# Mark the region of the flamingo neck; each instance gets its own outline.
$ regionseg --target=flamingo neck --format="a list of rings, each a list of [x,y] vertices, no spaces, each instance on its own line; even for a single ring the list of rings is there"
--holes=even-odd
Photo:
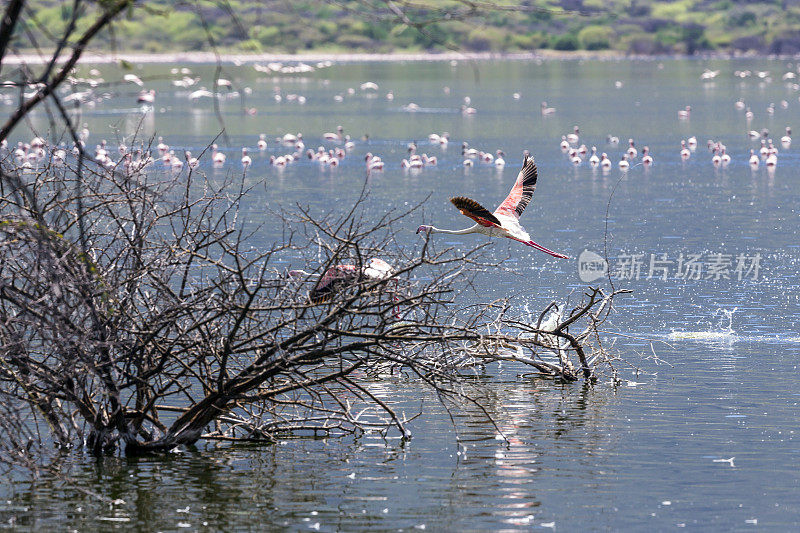
[[[455,235],[463,235],[478,232],[479,225],[474,225],[474,226],[460,230],[453,230],[443,229],[437,228],[433,226],[430,227],[429,233],[439,233]]]

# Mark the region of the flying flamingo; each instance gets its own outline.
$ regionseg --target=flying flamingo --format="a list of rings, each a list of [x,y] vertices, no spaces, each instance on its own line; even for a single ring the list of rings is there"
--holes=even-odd
[[[451,198],[451,202],[459,209],[462,214],[476,221],[476,225],[460,230],[452,230],[440,229],[430,225],[420,225],[416,233],[425,232],[426,234],[441,233],[457,235],[462,235],[474,233],[481,233],[490,237],[504,237],[512,239],[539,250],[555,257],[568,259],[568,256],[554,252],[534,242],[519,222],[519,218],[530,201],[534,192],[538,176],[537,168],[532,157],[526,156],[522,168],[510,193],[499,207],[492,213],[473,200],[465,197],[457,197]]]

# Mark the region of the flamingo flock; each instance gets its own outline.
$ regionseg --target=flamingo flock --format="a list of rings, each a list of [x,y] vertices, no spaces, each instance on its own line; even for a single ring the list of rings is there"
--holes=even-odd
[[[0,147],[0,153],[10,154],[23,169],[39,168],[50,159],[57,166],[67,165],[70,158],[82,153],[104,169],[131,172],[153,165],[174,172],[198,169],[209,163],[214,168],[231,168],[247,170],[264,163],[279,170],[299,162],[314,162],[322,169],[331,169],[354,160],[360,165],[362,156],[352,157],[353,151],[361,148],[365,172],[374,173],[397,167],[412,173],[426,169],[465,167],[494,167],[501,171],[506,165],[506,153],[498,147],[474,147],[461,140],[461,159],[445,157],[452,136],[447,132],[437,131],[428,134],[426,149],[414,142],[408,145],[407,156],[386,162],[366,135],[359,140],[352,138],[341,124],[321,133],[312,133],[305,137],[299,132],[283,133],[271,139],[266,133],[261,133],[246,146],[221,148],[215,144],[210,149],[182,146],[171,146],[160,136],[154,151],[145,146],[130,149],[124,141],[113,147],[105,140],[93,141],[94,150],[87,148],[89,131],[84,125],[80,135],[80,146],[63,143],[51,145],[38,136],[26,143],[20,142],[10,150],[7,143]],[[586,163],[593,170],[598,169],[605,173],[616,167],[623,171],[653,167],[656,156],[642,140],[625,135],[622,142],[616,135],[607,134],[605,140],[588,138],[575,123],[561,137],[559,147],[573,167],[578,168]],[[773,140],[768,129],[754,123],[760,116],[775,121],[789,105],[789,101],[776,99],[768,104],[754,104],[738,97],[733,104],[737,113],[741,113],[747,135],[755,145],[745,152],[746,163],[753,171],[763,167],[773,169],[778,165],[779,150],[790,150],[792,142],[792,127],[781,125],[781,136]],[[171,69],[174,94],[198,105],[210,98],[226,99],[243,98],[254,91],[234,80],[220,78],[204,86],[188,67]],[[697,159],[708,161],[716,168],[725,168],[744,159],[721,140],[708,140],[708,160],[697,152],[697,137],[691,135],[673,145],[677,151],[659,157],[691,164]],[[94,90],[105,83],[97,69],[91,69],[87,78],[71,77],[71,83],[82,88],[62,97],[76,105],[92,106],[108,96]],[[129,95],[151,112],[161,94],[145,86],[147,82],[135,74],[128,73],[122,76],[120,85],[135,89]],[[301,64],[270,63],[253,65],[256,71],[271,74],[307,73],[330,67],[333,63]],[[366,81],[336,93],[335,102],[350,98],[377,98],[380,87],[376,82]],[[307,97],[282,89],[280,78],[274,78],[271,82],[270,94],[275,103],[306,103]],[[702,109],[685,102],[675,111],[682,128],[687,129]],[[760,84],[770,83],[774,77],[767,71],[737,71],[733,73],[738,79],[756,78]],[[560,116],[564,113],[542,100],[531,110],[543,117]],[[466,116],[477,115],[477,110],[469,96],[460,96],[457,111]],[[779,77],[791,90],[800,90],[795,72],[787,72]],[[707,70],[701,77],[702,82],[713,83],[721,72]],[[427,111],[416,104],[410,103],[403,107],[409,111]],[[510,97],[524,106],[522,94],[516,91]],[[254,114],[259,110],[242,105],[244,115]],[[394,100],[394,91],[386,91],[386,101]],[[306,147],[307,142],[321,143],[316,149]],[[34,84],[27,88],[34,92],[39,89]],[[456,106],[449,106],[449,112],[456,111]],[[450,95],[450,88],[444,87],[445,94]]]
[[[570,134],[561,135],[560,150],[566,155],[573,166],[578,167],[582,165],[589,151],[586,144],[580,144],[580,128],[576,124]],[[614,166],[607,153],[603,152],[598,156],[598,150],[596,146],[592,146],[588,161],[590,167],[594,170],[601,169],[604,174],[610,171]],[[629,138],[627,150],[622,154],[616,166],[622,171],[627,171],[631,165],[638,157],[639,153],[633,138]],[[654,159],[646,145],[642,150],[641,164],[647,169],[654,164]],[[609,134],[606,138],[606,142],[611,148],[619,145],[619,138]]]
[[[770,137],[767,128],[760,131],[750,130],[747,134],[752,141],[761,141],[758,151],[751,149],[747,162],[751,169],[757,170],[762,163],[769,169],[774,169],[777,165],[779,151]],[[561,136],[560,149],[574,166],[580,166],[589,150],[585,144],[577,145],[580,139],[578,126],[575,126],[572,133]],[[732,158],[724,144],[718,140],[708,139],[707,146],[712,155],[710,161],[715,168],[725,168],[731,163]],[[628,138],[628,148],[621,155],[618,164],[620,170],[627,171],[637,160],[639,153],[633,138]],[[681,140],[677,158],[684,162],[692,158],[698,146],[697,138],[693,136]],[[602,168],[606,172],[613,166],[605,152],[598,158],[596,146],[592,146],[588,162],[592,169]],[[648,146],[643,146],[640,161],[643,167],[648,168],[654,164],[654,159]],[[785,126],[785,133],[780,139],[781,147],[787,151],[792,144],[791,126]],[[607,135],[606,142],[609,146],[615,146],[619,143],[618,136]],[[737,101],[737,108],[741,107],[741,101]],[[689,112],[689,108],[681,111]]]

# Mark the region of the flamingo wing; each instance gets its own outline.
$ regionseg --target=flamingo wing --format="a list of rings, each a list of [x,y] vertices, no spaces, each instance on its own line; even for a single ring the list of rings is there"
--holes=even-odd
[[[496,210],[494,214],[501,214],[514,217],[518,220],[521,215],[529,203],[531,199],[535,189],[538,177],[538,171],[536,166],[532,157],[526,156],[524,163],[515,183],[507,197]]]
[[[465,197],[455,197],[450,199],[451,203],[457,207],[463,215],[473,219],[479,224],[486,227],[496,226],[498,227],[502,226],[500,220],[487,209],[475,201]]]
[[[326,270],[309,294],[310,300],[314,303],[322,303],[330,299],[333,293],[354,280],[358,277],[359,273],[354,265],[335,265]]]

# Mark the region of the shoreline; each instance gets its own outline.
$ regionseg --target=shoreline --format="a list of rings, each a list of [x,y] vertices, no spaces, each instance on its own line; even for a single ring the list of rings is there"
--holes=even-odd
[[[81,58],[78,64],[111,64],[123,61],[135,64],[173,63],[202,64],[216,63],[218,59],[222,62],[235,64],[269,62],[294,63],[330,61],[340,63],[385,62],[495,61],[499,60],[518,61],[558,61],[581,60],[617,61],[624,60],[706,59],[746,59],[750,58],[779,59],[796,59],[796,56],[776,56],[752,54],[712,54],[691,56],[679,55],[661,55],[653,56],[631,55],[616,51],[580,51],[568,52],[547,49],[534,52],[509,53],[499,52],[403,52],[382,54],[370,53],[334,53],[312,52],[305,54],[273,53],[222,53],[218,55],[212,52],[184,52],[162,53],[122,52],[111,53],[86,51]],[[3,59],[3,64],[14,65],[26,64],[33,65],[47,64],[50,59],[49,55],[44,57],[34,53],[7,54]],[[66,60],[66,54],[62,54],[62,62]]]

